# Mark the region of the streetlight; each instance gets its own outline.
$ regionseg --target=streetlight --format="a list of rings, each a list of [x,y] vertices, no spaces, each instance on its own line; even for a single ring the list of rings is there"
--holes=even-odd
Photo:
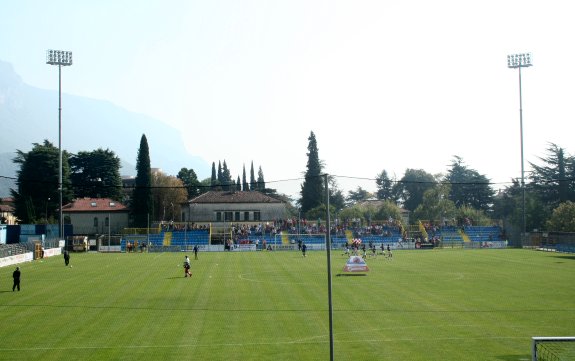
[[[524,244],[524,238],[526,234],[526,222],[525,191],[524,168],[524,155],[523,132],[522,107],[522,93],[521,72],[521,68],[532,66],[532,53],[523,53],[519,54],[507,55],[508,68],[517,68],[519,75],[519,97],[520,129],[521,162],[521,178],[522,200],[522,222],[521,243]]]
[[[64,227],[62,204],[63,185],[62,166],[62,145],[61,143],[62,133],[61,110],[62,112],[61,99],[61,66],[68,66],[72,65],[72,51],[50,50],[46,50],[46,64],[58,66],[59,84],[59,105],[58,109],[59,131],[59,178],[58,182],[59,200],[59,237],[61,240],[64,236],[63,225]]]

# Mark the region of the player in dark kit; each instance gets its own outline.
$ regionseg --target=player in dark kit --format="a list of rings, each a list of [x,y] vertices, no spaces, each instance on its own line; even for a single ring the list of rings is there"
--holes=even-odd
[[[70,256],[68,251],[66,250],[65,249],[64,254],[65,266],[68,266],[69,264]]]
[[[13,286],[13,291],[17,288],[19,292],[20,290],[20,281],[21,273],[18,266],[16,269],[13,273],[13,277],[14,281]]]

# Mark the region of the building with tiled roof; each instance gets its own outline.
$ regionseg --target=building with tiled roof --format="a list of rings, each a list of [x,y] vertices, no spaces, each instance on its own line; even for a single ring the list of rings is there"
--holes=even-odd
[[[16,217],[14,215],[14,201],[12,197],[0,198],[0,224],[4,224],[13,225],[17,223]]]
[[[183,207],[182,211],[184,219],[189,222],[208,222],[212,223],[223,222],[247,222],[270,221],[287,218],[287,209],[286,204],[282,201],[257,191],[210,191],[188,201],[187,206]]]
[[[110,233],[115,234],[120,232],[123,228],[128,227],[129,215],[129,209],[124,205],[118,202],[108,198],[80,198],[62,207],[62,212],[66,223],[71,223],[75,234],[93,235]]]

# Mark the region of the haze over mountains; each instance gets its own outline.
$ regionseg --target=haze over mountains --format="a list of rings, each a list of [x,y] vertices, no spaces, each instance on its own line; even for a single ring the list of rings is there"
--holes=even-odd
[[[176,175],[182,167],[194,169],[200,180],[210,176],[211,165],[202,158],[189,154],[184,145],[182,137],[176,129],[158,120],[145,115],[131,112],[109,102],[66,94],[63,88],[62,101],[62,148],[72,153],[83,151],[90,151],[100,148],[113,150],[122,161],[121,175],[135,175],[135,167],[139,145],[142,134],[146,135],[150,150],[151,166],[160,168],[167,174]],[[17,150],[27,152],[33,147],[33,143],[41,143],[46,139],[58,147],[58,91],[35,88],[24,83],[14,71],[12,65],[0,60],[0,197],[10,196],[9,188],[14,186],[12,178],[16,176],[17,167],[12,162]]]

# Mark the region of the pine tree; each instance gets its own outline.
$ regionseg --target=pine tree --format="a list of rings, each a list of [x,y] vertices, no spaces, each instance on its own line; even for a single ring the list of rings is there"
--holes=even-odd
[[[323,181],[321,177],[322,165],[319,159],[316,137],[312,130],[308,139],[308,151],[307,153],[308,159],[304,182],[301,187],[301,198],[300,200],[301,210],[304,214],[308,211],[322,204],[323,194]]]
[[[104,150],[100,148],[90,152],[82,151],[70,158],[71,175],[70,176],[75,192],[77,198],[91,197],[94,198],[109,198],[117,201],[121,201],[123,196],[122,187],[122,180],[120,174],[120,158],[112,151],[108,149]]]
[[[17,175],[17,191],[11,188],[11,194],[14,199],[16,217],[23,223],[37,223],[41,218],[45,220],[55,215],[59,207],[59,149],[46,140],[42,144],[34,143],[32,150],[26,153],[17,149],[17,155],[13,162],[20,165]],[[70,202],[74,196],[70,180],[70,169],[68,161],[68,154],[64,151],[62,155],[62,204],[64,205]]]
[[[196,197],[205,191],[201,188],[201,182],[199,181],[195,172],[193,169],[182,168],[178,173],[177,178],[179,178],[187,189],[187,197],[191,199]]]
[[[451,189],[449,197],[458,208],[465,205],[477,209],[488,210],[493,202],[493,191],[489,185],[489,181],[486,176],[480,174],[475,170],[468,168],[464,163],[462,158],[458,156],[454,156],[451,167],[445,177],[445,181],[451,184]]]
[[[149,215],[153,217],[150,213],[152,209],[151,175],[151,167],[150,162],[149,149],[145,133],[141,138],[138,154],[136,168],[137,173],[135,181],[135,188],[133,194],[132,205],[131,209],[133,217],[134,226],[140,228],[147,227]]]
[[[380,174],[378,174],[376,179],[377,189],[376,197],[380,200],[389,200],[393,202],[397,202],[397,197],[394,191],[393,183],[384,169]]]
[[[575,182],[573,176],[575,173],[575,158],[566,153],[564,149],[553,143],[550,143],[547,149],[547,157],[538,157],[543,163],[541,166],[530,162],[533,171],[530,176],[533,189],[541,198],[545,202],[555,208],[561,203],[568,201],[575,201]]]

